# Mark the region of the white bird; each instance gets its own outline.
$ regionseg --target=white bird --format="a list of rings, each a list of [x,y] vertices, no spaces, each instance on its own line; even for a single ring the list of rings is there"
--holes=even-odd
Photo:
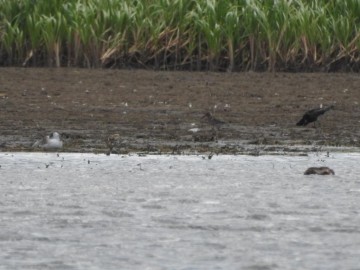
[[[41,140],[36,141],[33,145],[34,149],[35,147],[39,147],[48,150],[52,150],[59,149],[63,147],[63,143],[60,138],[60,136],[58,132],[53,132],[50,136],[46,136]]]
[[[199,131],[201,129],[199,128],[192,128],[187,131],[189,131],[195,133]]]

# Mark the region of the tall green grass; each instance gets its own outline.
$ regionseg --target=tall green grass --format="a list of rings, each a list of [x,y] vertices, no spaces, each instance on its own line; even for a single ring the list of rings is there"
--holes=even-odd
[[[147,67],[166,70],[256,70],[260,71],[291,70],[360,70],[360,0],[276,0],[272,1],[262,0],[118,0],[0,0],[0,65],[106,67]]]

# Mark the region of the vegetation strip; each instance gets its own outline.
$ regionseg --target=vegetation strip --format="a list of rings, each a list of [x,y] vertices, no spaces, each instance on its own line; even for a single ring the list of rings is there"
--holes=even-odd
[[[272,1],[250,0],[228,0],[224,1],[208,0],[122,0],[71,0],[67,1],[55,0],[20,0],[16,1],[0,0],[0,65],[104,67],[153,67],[164,70],[203,70],[238,71],[253,70],[260,71],[269,70],[305,71],[322,70],[328,71],[343,70],[358,71],[360,66],[360,1],[356,0],[315,0],[282,0]]]

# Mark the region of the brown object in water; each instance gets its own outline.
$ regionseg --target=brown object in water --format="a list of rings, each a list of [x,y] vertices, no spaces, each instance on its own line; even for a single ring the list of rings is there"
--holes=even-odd
[[[309,167],[304,173],[304,175],[316,174],[319,175],[335,175],[334,171],[331,169],[327,167]]]

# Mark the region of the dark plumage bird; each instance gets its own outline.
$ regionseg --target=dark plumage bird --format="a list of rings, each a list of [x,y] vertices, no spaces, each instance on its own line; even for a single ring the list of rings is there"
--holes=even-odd
[[[220,128],[219,127],[221,126],[225,124],[226,123],[222,121],[218,119],[217,119],[209,112],[208,112],[202,117],[203,118],[201,119],[206,118],[207,122],[214,127]]]
[[[315,122],[319,116],[323,114],[329,110],[334,108],[334,104],[330,106],[325,108],[321,108],[313,109],[305,113],[301,120],[295,125],[300,126],[305,126],[310,123],[313,122]]]
[[[327,167],[309,167],[304,173],[304,175],[316,174],[319,175],[333,175],[335,174],[333,170]]]

